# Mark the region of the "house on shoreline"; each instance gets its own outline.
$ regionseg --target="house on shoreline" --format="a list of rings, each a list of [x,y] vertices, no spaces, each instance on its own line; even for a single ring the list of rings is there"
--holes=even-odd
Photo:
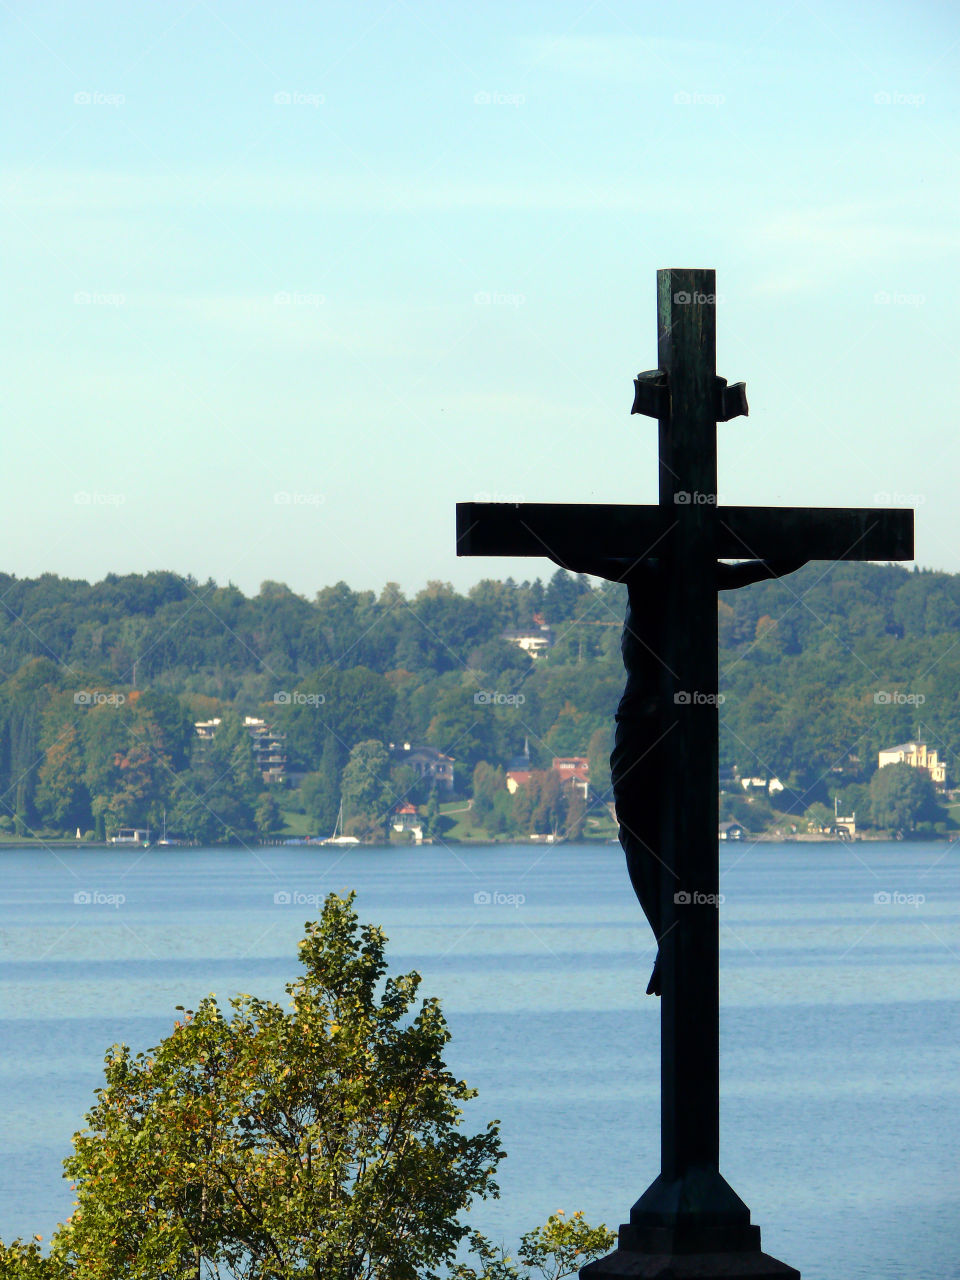
[[[589,789],[589,765],[588,758],[584,756],[552,757],[551,770],[559,774],[562,785],[580,793],[586,800]],[[529,740],[525,738],[524,751],[509,762],[506,769],[506,787],[511,794],[515,794],[519,787],[528,784],[534,771],[529,752]]]

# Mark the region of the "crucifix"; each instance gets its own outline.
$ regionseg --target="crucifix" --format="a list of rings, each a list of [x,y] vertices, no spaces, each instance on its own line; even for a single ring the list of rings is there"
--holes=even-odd
[[[581,1277],[672,1276],[799,1280],[799,1272],[761,1252],[759,1227],[719,1170],[719,1045],[718,668],[717,590],[790,571],[809,559],[906,560],[913,559],[913,511],[902,509],[835,509],[718,506],[716,424],[748,412],[744,384],[729,385],[716,375],[716,292],[714,270],[670,269],[658,271],[658,369],[636,377],[633,411],[659,419],[659,503],[654,505],[458,503],[457,555],[546,555],[563,565],[627,582],[631,596],[624,636],[627,690],[618,710],[618,746],[612,758],[617,814],[632,881],[660,945],[649,990],[661,996],[661,1170],[620,1228],[618,1250],[582,1269]],[[617,752],[632,723],[635,730],[630,760]],[[730,560],[751,560],[751,565],[722,565]],[[641,674],[649,687],[636,688]]]

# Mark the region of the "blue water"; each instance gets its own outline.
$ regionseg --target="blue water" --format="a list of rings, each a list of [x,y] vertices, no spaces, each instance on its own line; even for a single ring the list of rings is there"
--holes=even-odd
[[[392,970],[419,969],[425,994],[440,996],[452,1030],[447,1062],[480,1092],[467,1117],[477,1127],[499,1117],[508,1158],[500,1167],[501,1200],[477,1206],[474,1225],[509,1244],[556,1209],[583,1209],[589,1221],[616,1226],[658,1171],[658,1003],[642,994],[652,960],[651,939],[629,888],[618,847],[434,848],[416,850],[80,851],[4,850],[0,857],[0,1237],[48,1235],[72,1207],[60,1164],[100,1082],[104,1052],[116,1040],[146,1049],[171,1030],[177,1004],[190,1006],[212,990],[223,1004],[238,990],[278,999],[296,972],[296,943],[327,892],[357,889],[360,917],[386,927]],[[960,849],[939,844],[728,846],[721,849],[722,1170],[762,1227],[764,1248],[814,1280],[937,1280],[959,1276],[960,1176]],[[477,894],[522,896],[523,902],[474,901]]]

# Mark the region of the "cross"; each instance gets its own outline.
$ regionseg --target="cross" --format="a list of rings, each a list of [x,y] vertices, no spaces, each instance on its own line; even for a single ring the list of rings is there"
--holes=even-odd
[[[760,1230],[719,1170],[719,1013],[718,696],[717,563],[720,559],[912,560],[913,511],[900,509],[831,509],[717,506],[716,424],[748,412],[744,384],[729,385],[716,375],[716,291],[714,270],[658,270],[658,368],[636,378],[633,411],[659,420],[659,502],[657,506],[465,503],[457,504],[457,555],[544,555],[571,544],[571,532],[592,555],[636,560],[657,555],[666,570],[658,715],[678,767],[665,772],[660,803],[662,962],[661,1039],[661,1173],[631,1209],[629,1223],[620,1228],[618,1250],[583,1269],[582,1276],[653,1276],[669,1259],[672,1275],[799,1279],[799,1272],[760,1252]]]

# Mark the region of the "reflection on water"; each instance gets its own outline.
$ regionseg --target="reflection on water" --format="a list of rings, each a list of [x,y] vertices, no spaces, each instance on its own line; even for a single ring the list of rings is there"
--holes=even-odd
[[[117,1039],[145,1048],[170,1031],[177,1004],[191,1005],[211,990],[224,1003],[240,989],[280,1000],[296,969],[296,943],[327,892],[357,889],[360,917],[385,926],[392,966],[421,970],[424,994],[440,996],[453,1033],[447,1059],[480,1092],[467,1117],[477,1125],[499,1116],[509,1157],[501,1168],[502,1198],[475,1211],[476,1225],[509,1242],[560,1207],[615,1225],[658,1170],[658,1005],[643,993],[653,956],[649,931],[631,895],[618,847],[582,846],[449,849],[437,846],[418,850],[66,851],[4,850],[0,922],[0,1132],[6,1157],[0,1168],[0,1236],[48,1234],[71,1206],[59,1165],[99,1083],[104,1050]],[[801,1269],[805,1279],[923,1280],[958,1274],[953,1236],[960,1209],[954,1149],[960,1136],[960,850],[942,845],[862,844],[721,848],[722,1168],[763,1229],[764,1248]]]

